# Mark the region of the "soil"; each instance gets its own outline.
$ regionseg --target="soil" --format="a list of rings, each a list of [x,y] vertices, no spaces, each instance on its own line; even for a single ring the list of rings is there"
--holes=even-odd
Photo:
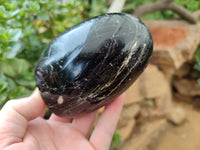
[[[200,126],[199,128],[200,122],[200,111],[196,110],[191,106],[187,104],[183,103],[178,103],[176,101],[174,105],[180,106],[186,111],[187,115],[187,119],[183,124],[179,126],[174,126],[176,125],[169,124],[168,128],[164,131],[157,141],[152,144],[149,148],[149,150],[199,150],[200,148]]]
[[[156,28],[150,29],[154,42],[154,45],[159,46],[166,47],[173,46],[177,43],[186,38],[187,34],[186,30],[182,27],[174,28],[162,27],[158,27]]]

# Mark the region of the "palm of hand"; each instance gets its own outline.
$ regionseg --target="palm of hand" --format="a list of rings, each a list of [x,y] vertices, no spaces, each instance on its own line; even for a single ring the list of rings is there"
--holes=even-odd
[[[39,116],[44,116],[45,106],[37,90],[32,96],[22,99],[13,101],[9,101],[0,112],[0,149],[11,150],[30,150],[69,150],[83,150],[81,149],[90,150],[105,150],[109,149],[112,138],[123,104],[124,96],[121,96],[115,99],[113,102],[106,106],[104,111],[101,115],[97,123],[91,136],[90,135],[92,129],[98,113],[97,111],[82,116],[77,118],[66,119],[58,117],[53,114],[47,121]],[[38,108],[37,110],[34,108]]]
[[[29,123],[27,132],[24,139],[24,144],[15,145],[15,148],[13,146],[13,149],[21,149],[25,146],[31,147],[34,150],[44,149],[53,150],[64,150],[69,149],[76,150],[83,149],[90,150],[94,149],[92,145],[90,143],[87,138],[88,134],[86,135],[70,123],[60,122],[49,120],[45,120],[41,118],[38,118],[33,121]]]

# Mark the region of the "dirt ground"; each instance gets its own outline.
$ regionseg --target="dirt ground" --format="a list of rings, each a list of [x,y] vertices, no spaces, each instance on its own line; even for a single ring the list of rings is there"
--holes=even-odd
[[[199,150],[200,148],[200,111],[195,109],[191,106],[189,104],[174,102],[174,105],[179,106],[180,106],[184,109],[187,114],[187,119],[182,125],[178,126],[173,125],[169,124],[165,131],[162,134],[159,139],[154,144],[149,147],[149,150]]]

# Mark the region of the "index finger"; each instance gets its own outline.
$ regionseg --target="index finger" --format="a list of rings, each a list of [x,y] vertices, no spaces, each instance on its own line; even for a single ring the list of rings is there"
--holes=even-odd
[[[122,110],[125,97],[125,94],[122,94],[122,95],[113,100],[110,104],[105,107],[104,111],[100,117],[91,136],[90,141],[93,146],[97,149],[105,150],[109,149],[110,144],[118,121]]]

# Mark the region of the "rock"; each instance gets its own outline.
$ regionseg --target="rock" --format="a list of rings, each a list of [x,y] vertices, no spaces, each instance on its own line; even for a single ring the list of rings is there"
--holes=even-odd
[[[186,119],[186,113],[183,109],[182,107],[174,107],[171,111],[169,115],[168,116],[168,120],[173,123],[173,124],[178,125],[182,124]]]
[[[176,78],[172,81],[174,82],[172,83],[178,92],[183,95],[190,96],[200,96],[200,86],[197,85],[197,81],[194,79],[188,79],[180,78]]]
[[[117,128],[118,129],[120,134],[122,137],[122,141],[124,141],[131,135],[131,131],[132,131],[135,125],[135,117],[139,114],[140,110],[140,106],[137,104],[131,104],[133,105],[126,106],[124,107],[120,116],[119,122]]]
[[[126,96],[125,105],[131,105],[131,104],[140,102],[143,98],[144,100],[144,95],[142,94],[142,90],[141,79],[140,81],[141,76],[145,73],[147,69],[142,73],[142,75],[135,81],[136,82],[132,84],[131,87],[130,86],[126,92]]]
[[[138,127],[139,126],[136,126],[131,137],[129,141],[124,142],[121,148],[118,149],[121,150],[143,150],[149,145],[151,141],[152,142],[154,138],[158,138],[167,122],[166,123],[166,119],[160,119],[156,120],[148,122],[142,124]]]
[[[121,134],[122,141],[125,141],[129,136],[130,138],[131,133],[134,128],[136,122],[135,119],[132,119],[128,121],[126,125],[126,126],[121,127],[119,130],[118,129],[120,136]]]
[[[200,23],[194,25],[186,23],[187,22],[181,21],[168,21],[154,20],[156,21],[150,20],[152,21],[144,21],[144,22],[150,30],[152,34],[154,41],[154,52],[151,61],[151,63],[157,65],[164,73],[166,77],[171,77],[175,72],[178,69],[186,62],[191,60],[200,42]]]
[[[146,69],[134,84],[128,89],[126,97],[125,105],[121,114],[117,129],[122,136],[122,140],[125,142],[125,146],[123,143],[122,149],[127,150],[127,149],[136,150],[136,148],[142,146],[142,147],[149,142],[149,138],[151,138],[151,134],[157,131],[166,122],[165,119],[159,119],[154,122],[147,122],[141,125],[143,130],[141,131],[136,128],[135,120],[136,122],[136,116],[142,117],[143,112],[146,110],[146,117],[155,115],[158,116],[165,115],[170,112],[171,106],[171,91],[170,86],[168,81],[164,75],[156,66],[152,65],[148,65]],[[149,106],[150,107],[144,107],[142,103],[145,99]],[[137,133],[133,131],[137,130]]]
[[[177,92],[175,92],[173,93],[174,99],[174,100],[182,102],[191,103],[192,103],[193,99],[193,97],[191,96],[181,94]]]
[[[187,33],[184,27],[171,28],[163,26],[159,26],[161,27],[152,28],[151,31],[154,41],[154,45],[158,47],[163,47],[163,48],[167,47],[171,47],[176,45],[177,43],[181,41],[187,37]]]
[[[181,106],[186,113],[187,114],[187,118],[185,122],[179,126],[174,126],[169,123],[166,127],[165,125],[165,130],[162,132],[161,137],[158,138],[158,140],[153,140],[148,150],[199,150],[200,146],[199,138],[200,132],[199,123],[200,125],[200,115],[199,111],[196,110],[191,107],[191,105],[188,105],[184,103],[180,103],[174,102],[176,103],[172,103],[176,106]]]
[[[173,93],[174,97],[174,100],[181,102],[189,103],[191,107],[192,104],[193,108],[195,108],[200,109],[200,97],[198,96],[193,96],[183,95],[177,92],[175,92]]]
[[[134,118],[139,114],[140,110],[141,109],[139,104],[131,104],[133,105],[126,106],[124,107],[120,116],[120,122],[123,122],[124,119],[128,119],[126,120]]]
[[[188,75],[190,73],[192,66],[188,63],[184,63],[180,68],[176,70],[174,75],[179,78],[181,78]]]
[[[170,86],[168,81],[161,71],[159,71],[157,67],[153,65],[148,65],[148,66],[144,72],[142,74],[131,87],[127,90],[127,94],[125,104],[127,106],[134,103],[140,103],[142,100],[147,99],[155,99],[156,106],[157,107],[153,109],[155,110],[157,114],[163,114],[167,113],[170,109],[171,105],[171,91]]]

